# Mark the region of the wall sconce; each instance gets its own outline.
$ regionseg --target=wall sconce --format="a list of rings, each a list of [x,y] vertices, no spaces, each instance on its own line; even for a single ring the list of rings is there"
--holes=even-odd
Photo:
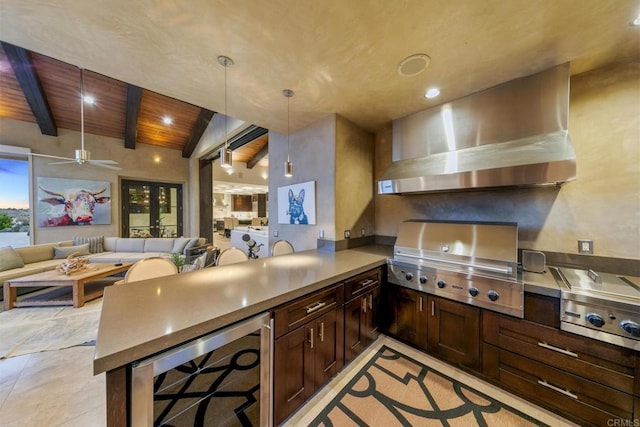
[[[285,172],[284,177],[293,177],[293,165],[290,159],[290,154],[289,156],[290,150],[290,100],[292,96],[293,98],[294,93],[292,90],[286,89],[282,92],[287,99],[287,108],[288,112],[287,119],[287,159],[285,163]]]
[[[220,166],[224,168],[232,168],[232,153],[228,146],[228,130],[227,93],[227,68],[233,64],[233,60],[228,57],[224,56],[218,56],[217,59],[218,63],[223,66],[225,70],[224,77],[224,97],[225,133],[224,135],[225,139],[224,146],[220,150]]]

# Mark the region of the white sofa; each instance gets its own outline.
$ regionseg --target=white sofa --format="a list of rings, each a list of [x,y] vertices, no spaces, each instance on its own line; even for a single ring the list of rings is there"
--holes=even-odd
[[[90,258],[91,262],[116,263],[132,263],[148,257],[168,257],[177,252],[189,256],[204,248],[207,239],[198,237],[190,238],[129,238],[105,237],[103,244],[104,251],[92,254],[86,253],[82,255]],[[28,246],[14,249],[22,260],[23,266],[5,269],[0,264],[0,283],[11,279],[54,269],[63,261],[67,254],[72,252],[78,247],[73,245],[73,241],[62,241],[64,242],[51,243]],[[56,252],[60,258],[54,259]],[[88,250],[86,244],[83,249]]]

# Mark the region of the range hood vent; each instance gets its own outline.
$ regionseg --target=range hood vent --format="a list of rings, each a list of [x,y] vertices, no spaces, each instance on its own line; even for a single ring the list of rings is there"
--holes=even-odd
[[[472,95],[398,119],[393,122],[393,162],[378,183],[378,193],[383,194],[400,194],[468,190],[484,188],[555,185],[576,179],[575,153],[567,131],[569,92],[569,64],[567,63],[535,75],[511,81]]]

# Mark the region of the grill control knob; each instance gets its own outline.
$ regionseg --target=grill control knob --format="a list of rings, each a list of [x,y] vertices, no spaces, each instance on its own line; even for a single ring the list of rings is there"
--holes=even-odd
[[[405,279],[409,281],[413,279],[413,277],[414,277],[412,273],[408,272],[405,275]]]
[[[588,322],[597,327],[602,327],[605,323],[603,317],[596,313],[588,313],[585,317]]]
[[[494,290],[490,290],[487,294],[488,298],[492,301],[497,301],[500,297],[499,293],[498,292]]]
[[[620,327],[626,332],[630,334],[635,337],[640,337],[640,324],[636,322],[629,320],[624,320],[620,322]]]
[[[437,283],[438,288],[442,289],[442,288],[446,287],[447,284],[446,283],[444,280],[439,280]]]
[[[472,297],[476,297],[480,293],[478,289],[479,288],[474,287],[470,287],[468,291],[469,293]]]
[[[423,284],[427,283],[428,279],[426,276],[421,276],[419,277],[419,281],[422,285]]]

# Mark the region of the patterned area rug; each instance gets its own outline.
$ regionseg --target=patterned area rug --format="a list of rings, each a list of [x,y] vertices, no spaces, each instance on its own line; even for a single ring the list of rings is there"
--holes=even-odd
[[[0,359],[44,351],[55,350],[86,344],[95,344],[102,304],[102,298],[86,303],[82,308],[74,308],[70,306],[38,307],[22,307],[0,312]]]
[[[518,411],[503,404],[384,345],[380,349],[309,425],[314,426],[464,426],[538,426],[545,425]]]

